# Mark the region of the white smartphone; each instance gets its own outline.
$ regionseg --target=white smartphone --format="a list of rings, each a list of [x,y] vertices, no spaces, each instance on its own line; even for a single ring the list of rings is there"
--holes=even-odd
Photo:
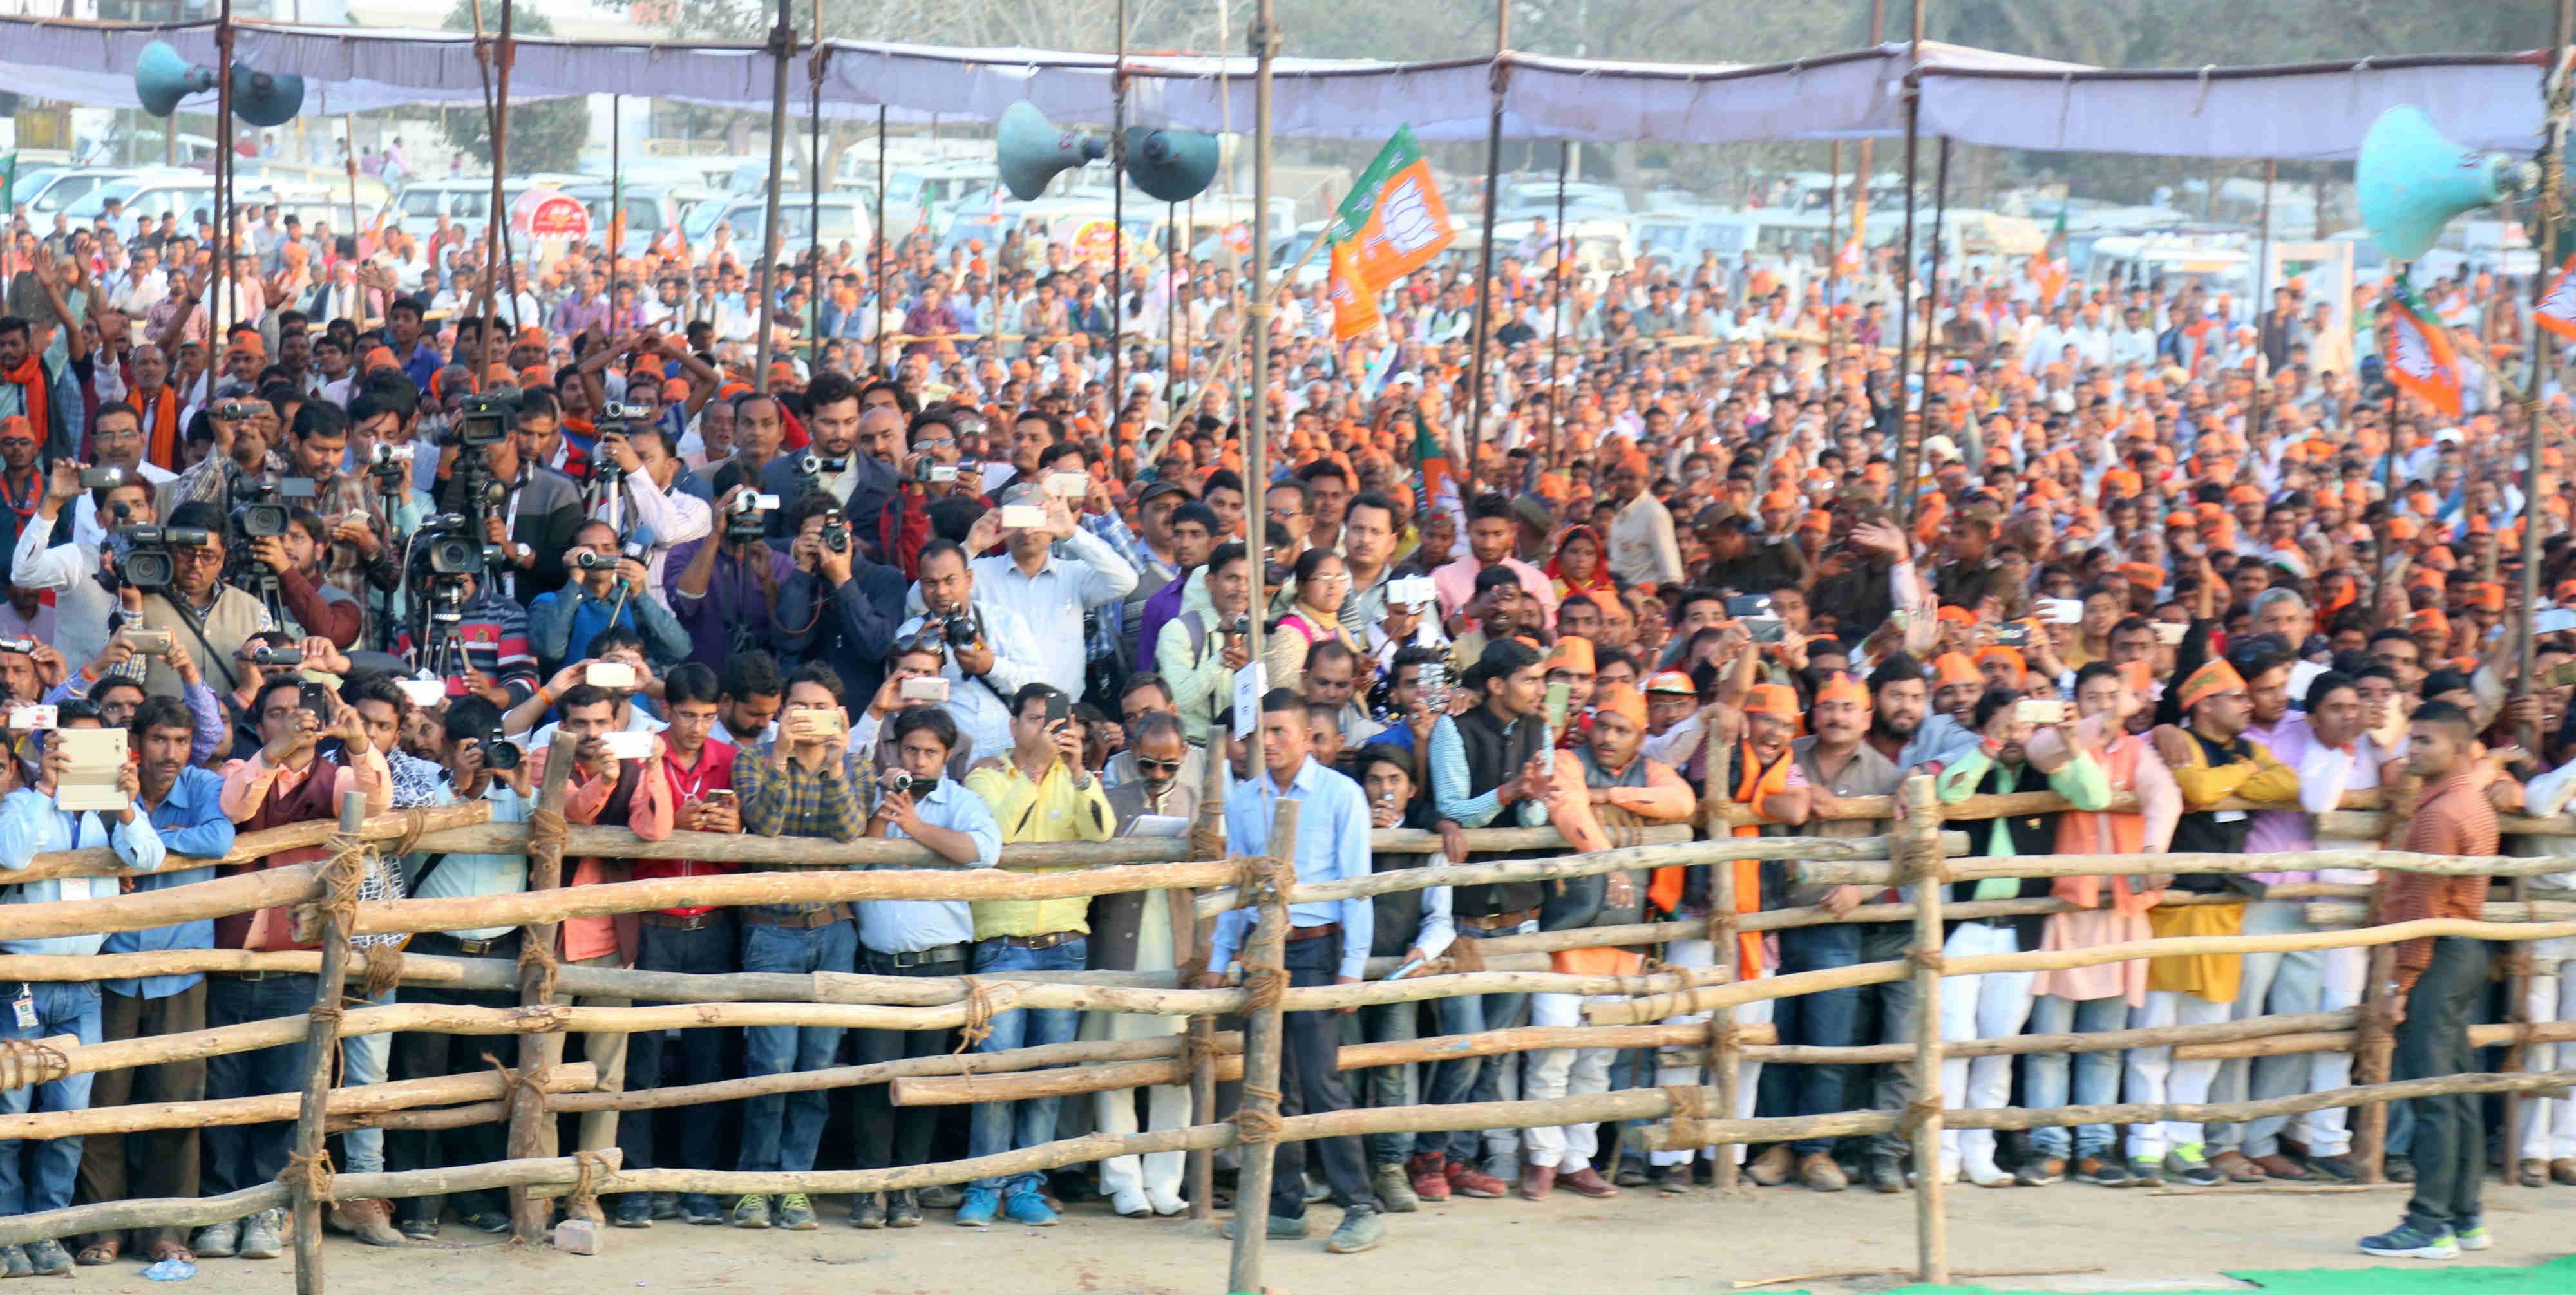
[[[2064,700],[2048,699],[2025,699],[2015,703],[2015,720],[2020,723],[2036,725],[2052,725],[2064,722],[2068,714],[2068,705]]]
[[[587,665],[584,676],[585,682],[601,688],[634,688],[638,682],[638,676],[635,667],[625,662],[595,661]]]
[[[1000,525],[1006,529],[1041,529],[1048,523],[1044,508],[1034,505],[1005,505],[1000,510]]]
[[[1088,493],[1092,478],[1085,472],[1058,472],[1049,474],[1046,480],[1046,487],[1049,494],[1068,500],[1081,499]]]
[[[2151,622],[2151,629],[2158,643],[2165,646],[2176,646],[2182,642],[2188,631],[2188,625],[2165,621]]]
[[[51,740],[61,745],[68,764],[57,786],[56,804],[62,810],[116,810],[125,808],[131,800],[116,784],[127,762],[128,730],[121,728],[58,730]]]
[[[415,708],[427,708],[436,706],[446,698],[445,681],[436,679],[406,679],[397,681],[397,687]]]
[[[610,755],[622,760],[642,760],[652,757],[655,738],[654,733],[638,731],[618,731],[601,735],[600,740]]]
[[[58,707],[54,705],[39,705],[31,704],[14,707],[10,710],[8,720],[10,729],[22,731],[35,730],[52,730],[58,728]]]
[[[2041,620],[2051,624],[2079,624],[2083,618],[2083,602],[2078,599],[2043,598],[2037,601]]]
[[[901,680],[898,692],[899,699],[906,701],[937,702],[944,703],[950,699],[949,681],[945,677],[931,676],[917,676]]]

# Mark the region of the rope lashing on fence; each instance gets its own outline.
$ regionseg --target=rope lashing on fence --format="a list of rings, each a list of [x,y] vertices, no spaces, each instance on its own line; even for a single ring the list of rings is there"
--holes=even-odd
[[[293,925],[299,941],[319,941],[325,920],[335,923],[344,937],[354,929],[365,880],[371,868],[378,865],[373,849],[362,837],[333,832],[324,842],[329,855],[319,872],[324,891],[318,899],[294,906]]]
[[[603,1179],[614,1174],[615,1168],[602,1153],[592,1150],[579,1150],[574,1153],[579,1176],[568,1195],[568,1208],[572,1217],[590,1217],[596,1215],[599,1208],[597,1198],[598,1186]]]
[[[70,1060],[62,1051],[36,1039],[12,1038],[0,1040],[0,1091],[8,1091],[54,1081],[68,1075],[71,1070]]]
[[[533,991],[523,994],[524,1001],[540,1004],[550,1003],[555,999],[558,968],[549,927],[548,938],[538,939],[536,928],[530,928],[522,937],[519,959],[520,983]],[[547,853],[560,861],[568,837],[568,821],[560,811],[539,806],[531,809],[529,820],[529,851],[531,855]]]
[[[991,1025],[995,1011],[990,991],[978,977],[966,976],[963,980],[965,1018],[960,1028],[958,1045],[952,1053],[964,1053],[972,1050],[989,1038],[992,1032]]]
[[[1671,1127],[1677,1145],[1687,1131],[1695,1145],[1704,1140],[1703,1130],[1706,1118],[1705,1101],[1705,1090],[1695,1085],[1672,1085],[1661,1088],[1671,1105]]]
[[[415,806],[402,811],[407,820],[403,835],[384,853],[391,858],[399,859],[414,852],[429,829],[430,820],[427,808]]]
[[[1285,1127],[1275,1110],[1285,1095],[1278,1089],[1258,1085],[1247,1079],[1241,1085],[1241,1102],[1233,1117],[1240,1144],[1272,1143],[1278,1141]],[[1256,1108],[1255,1099],[1267,1105]]]
[[[492,1053],[487,1051],[479,1055],[498,1074],[504,1087],[504,1101],[514,1104],[523,1092],[531,1093],[541,1100],[546,1091],[547,1076],[545,1067],[537,1067],[525,1072],[506,1066]]]
[[[300,1152],[290,1152],[286,1163],[277,1176],[277,1181],[292,1189],[303,1188],[309,1191],[312,1200],[326,1202],[333,1199],[335,1171],[326,1147],[308,1156]]]
[[[1939,974],[1946,974],[1946,960],[1942,950],[1935,948],[1909,948],[1906,954],[1906,961],[1916,966],[1921,967]]]
[[[401,947],[389,944],[370,944],[363,949],[365,964],[361,995],[371,1003],[382,998],[397,987],[405,965]]]

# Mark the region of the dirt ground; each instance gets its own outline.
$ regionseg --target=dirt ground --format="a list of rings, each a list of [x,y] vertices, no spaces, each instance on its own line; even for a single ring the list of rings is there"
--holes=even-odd
[[[862,1292],[1223,1292],[1228,1249],[1212,1222],[1118,1220],[1099,1202],[1073,1206],[1055,1229],[960,1230],[937,1210],[920,1230],[859,1232],[844,1225],[845,1203],[832,1198],[821,1231],[755,1233],[663,1222],[648,1230],[606,1230],[598,1257],[463,1242],[454,1224],[434,1247],[382,1251],[333,1237],[325,1251],[329,1289],[346,1293],[507,1290],[516,1295],[605,1295],[616,1291],[852,1294]],[[1269,1243],[1266,1280],[1271,1290],[1298,1295],[1349,1291],[1592,1292],[1730,1291],[1730,1282],[1913,1263],[1914,1198],[1853,1191],[1829,1196],[1776,1187],[1731,1200],[1704,1189],[1669,1198],[1641,1189],[1598,1203],[1560,1192],[1546,1203],[1459,1200],[1391,1218],[1389,1243],[1366,1256],[1326,1256],[1321,1240],[1340,1212],[1317,1205],[1312,1240]],[[1983,1280],[1995,1289],[2080,1292],[2255,1289],[2221,1270],[2375,1266],[2352,1242],[2395,1221],[2404,1192],[2153,1195],[2066,1183],[2043,1189],[1949,1189],[1951,1259],[1956,1270],[2103,1265],[2104,1272]],[[2507,1188],[2489,1182],[2487,1216],[2497,1247],[2453,1262],[2512,1267],[2541,1263],[2576,1249],[2576,1190]],[[77,1274],[84,1290],[219,1294],[287,1291],[292,1262],[208,1261],[192,1282],[150,1283],[131,1259]],[[1855,1292],[1890,1289],[1901,1280],[1784,1283],[1767,1291]]]

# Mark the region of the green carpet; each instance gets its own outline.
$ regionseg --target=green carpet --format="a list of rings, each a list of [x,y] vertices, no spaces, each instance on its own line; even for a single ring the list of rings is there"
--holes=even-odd
[[[2457,1261],[2417,1263],[2405,1266],[2228,1271],[2226,1275],[2259,1285],[2262,1295],[2547,1295],[2576,1292],[2576,1254],[2531,1267],[2477,1266]],[[1977,1285],[1915,1285],[1896,1288],[1890,1295],[2009,1295],[2004,1289]],[[2218,1295],[2222,1292],[2174,1292],[2159,1290],[2154,1295]]]

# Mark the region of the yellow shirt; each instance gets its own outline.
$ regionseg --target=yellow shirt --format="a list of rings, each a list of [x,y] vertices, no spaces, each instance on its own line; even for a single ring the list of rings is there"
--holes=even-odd
[[[965,786],[985,801],[1001,829],[1003,843],[1105,841],[1111,837],[1116,822],[1099,779],[1092,776],[1077,790],[1070,769],[1060,760],[1034,783],[1006,756],[1000,768],[982,764],[968,772]],[[1002,936],[1038,936],[1064,931],[1087,931],[1088,896],[1059,899],[974,901],[972,907],[977,941]],[[1061,873],[1084,865],[1070,864],[1031,871]]]

